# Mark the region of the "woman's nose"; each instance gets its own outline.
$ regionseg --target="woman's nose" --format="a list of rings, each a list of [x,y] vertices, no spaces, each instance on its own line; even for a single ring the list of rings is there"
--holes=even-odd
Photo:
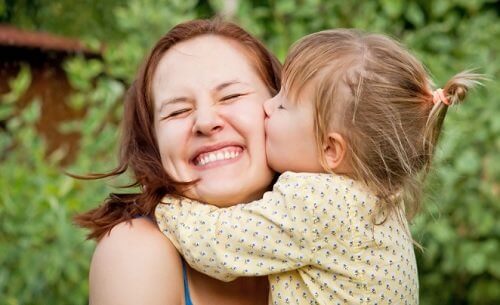
[[[224,121],[213,107],[207,107],[203,109],[198,109],[193,127],[193,133],[200,135],[211,135],[223,129],[224,125]]]

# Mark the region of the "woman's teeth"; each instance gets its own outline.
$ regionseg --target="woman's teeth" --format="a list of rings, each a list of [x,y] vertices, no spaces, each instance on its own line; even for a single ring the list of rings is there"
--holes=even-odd
[[[235,158],[241,153],[238,151],[218,151],[220,152],[215,152],[207,153],[202,155],[197,158],[196,159],[195,165],[199,166],[203,166],[208,164],[212,162],[231,159]]]

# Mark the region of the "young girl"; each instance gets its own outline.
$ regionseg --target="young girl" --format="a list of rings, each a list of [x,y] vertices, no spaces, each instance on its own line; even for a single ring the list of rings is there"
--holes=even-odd
[[[189,264],[212,277],[228,281],[241,276],[269,275],[272,304],[418,304],[418,277],[412,241],[407,222],[418,211],[419,195],[423,178],[428,171],[447,108],[462,101],[470,87],[479,79],[478,75],[463,73],[456,75],[441,89],[432,90],[432,83],[423,66],[398,43],[384,36],[343,29],[324,31],[306,36],[294,46],[285,62],[282,92],[265,104],[268,161],[271,167],[281,173],[272,190],[259,200],[222,209],[179,197],[166,197],[156,210],[157,221],[161,229],[172,241]],[[196,166],[207,166],[217,159],[217,151],[200,155],[195,161]]]

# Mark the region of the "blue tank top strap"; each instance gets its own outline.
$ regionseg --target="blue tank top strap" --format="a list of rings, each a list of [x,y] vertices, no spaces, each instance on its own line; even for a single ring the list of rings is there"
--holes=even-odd
[[[184,287],[184,293],[185,305],[193,305],[192,301],[191,301],[189,288],[187,274],[187,269],[186,264],[184,260],[182,260],[183,279]]]

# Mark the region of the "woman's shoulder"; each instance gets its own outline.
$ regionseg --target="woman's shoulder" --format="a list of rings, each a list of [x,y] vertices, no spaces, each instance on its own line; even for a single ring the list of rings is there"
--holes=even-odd
[[[132,242],[139,243],[142,245],[148,245],[148,244],[154,248],[161,247],[161,246],[171,248],[167,238],[160,232],[154,221],[146,217],[141,217],[139,218],[135,218],[129,221],[122,222],[117,225],[98,242],[97,248],[105,248],[109,246],[132,246],[128,243]],[[174,251],[175,248],[171,247]]]
[[[146,218],[138,218],[128,222],[120,223],[99,241],[93,256],[90,269],[90,304],[97,304],[182,304],[182,264],[180,256],[170,241],[163,235],[152,221]]]

